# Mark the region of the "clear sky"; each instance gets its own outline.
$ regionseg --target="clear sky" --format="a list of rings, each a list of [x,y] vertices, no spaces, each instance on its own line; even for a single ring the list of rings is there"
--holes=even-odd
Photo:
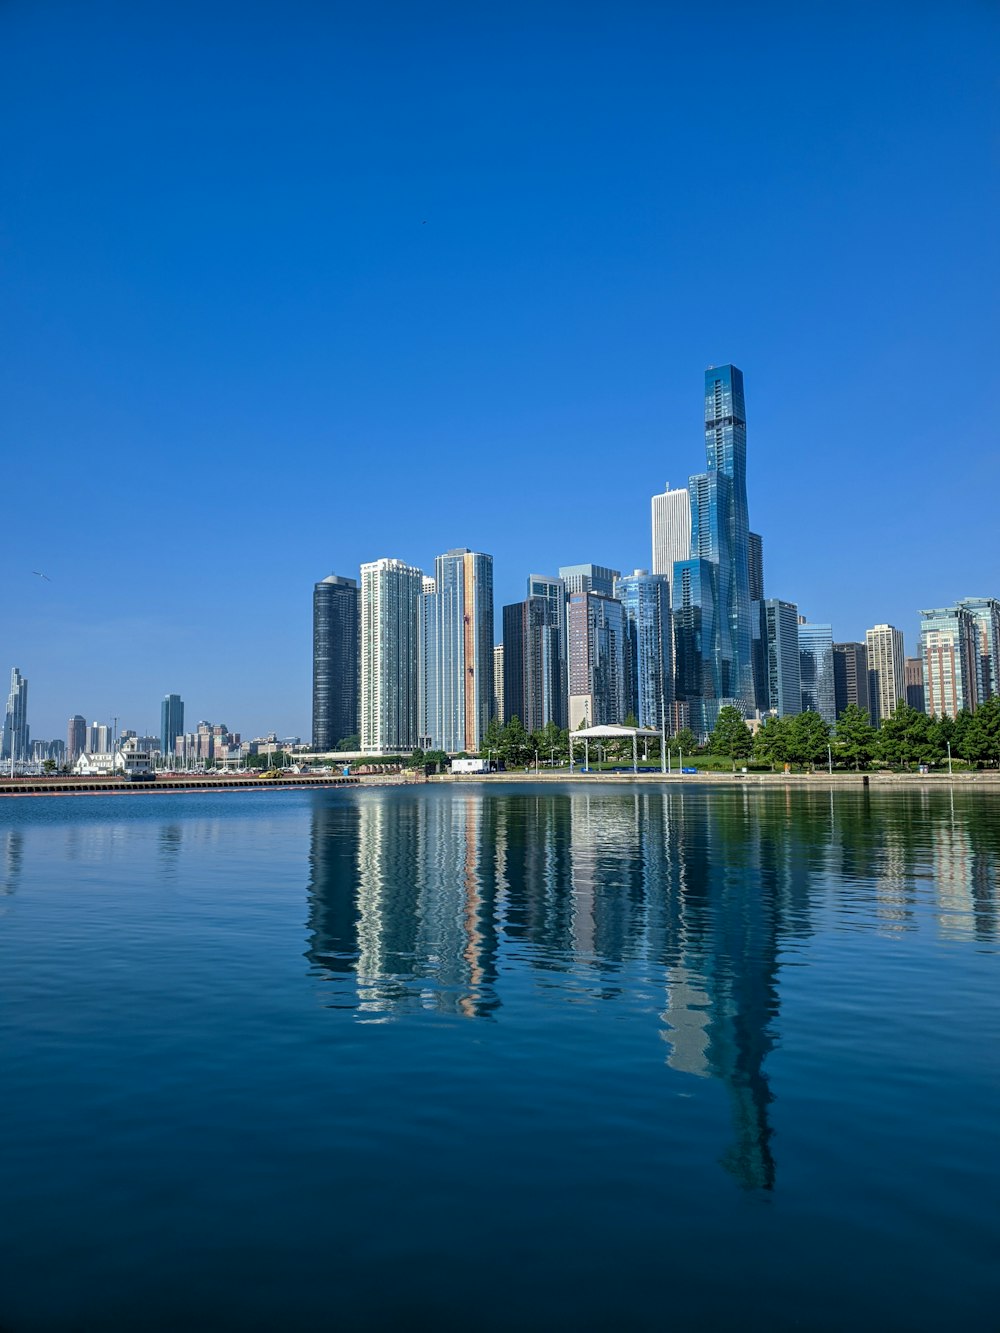
[[[242,731],[310,734],[311,584],[385,554],[431,569],[435,554],[462,544],[494,554],[497,613],[522,594],[525,575],[588,559],[627,570],[650,565],[649,496],[703,468],[703,369],[732,360],[746,374],[750,523],[765,536],[765,586],[847,640],[888,619],[915,649],[919,608],[1000,592],[997,261],[1000,8],[985,2],[878,4],[342,4],[7,0],[0,7],[0,427],[3,431],[0,677],[15,663],[29,677],[32,736],[63,736],[71,712],[157,730],[163,693],[184,695],[187,726],[204,717]]]

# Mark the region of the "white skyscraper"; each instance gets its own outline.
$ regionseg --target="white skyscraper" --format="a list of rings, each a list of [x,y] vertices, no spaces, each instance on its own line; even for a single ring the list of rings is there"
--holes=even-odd
[[[866,630],[866,639],[873,720],[877,724],[894,713],[899,699],[905,699],[904,654],[904,644],[902,632],[886,623]]]
[[[419,726],[418,689],[418,604],[424,577],[421,570],[396,559],[381,559],[361,566],[360,666],[361,746],[364,753],[407,753],[417,745]]]
[[[691,520],[690,497],[688,488],[671,490],[668,484],[664,493],[653,496],[651,501],[652,521],[652,573],[666,575],[672,586],[674,561],[689,559],[691,552]]]
[[[11,672],[11,683],[4,723],[2,743],[2,758],[24,763],[29,757],[30,747],[30,737],[27,715],[28,682],[21,674],[18,668],[14,667]]]

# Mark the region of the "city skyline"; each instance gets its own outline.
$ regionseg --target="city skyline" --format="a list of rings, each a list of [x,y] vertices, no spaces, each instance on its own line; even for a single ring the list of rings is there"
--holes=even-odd
[[[244,730],[309,735],[311,605],[296,591],[387,551],[426,571],[439,551],[463,544],[493,554],[496,610],[523,597],[524,573],[591,559],[622,570],[649,568],[649,497],[695,468],[703,417],[691,384],[706,366],[731,359],[747,377],[753,461],[746,487],[754,531],[764,534],[767,592],[794,601],[846,643],[885,621],[916,651],[921,609],[993,594],[998,584],[992,496],[1000,487],[999,451],[981,447],[965,473],[942,474],[959,441],[981,437],[980,399],[995,380],[994,160],[990,132],[998,14],[977,3],[918,13],[893,5],[836,24],[724,5],[711,16],[631,5],[612,15],[450,13],[387,25],[317,10],[273,33],[191,12],[167,34],[154,15],[114,1],[95,13],[8,6],[0,113],[21,129],[6,151],[3,399],[7,442],[2,657],[31,680],[32,733],[62,737],[68,715],[123,717],[153,735],[159,699],[176,690],[197,716],[237,719]],[[714,153],[739,208],[707,210],[704,173]],[[704,97],[702,52],[715,31],[713,97]],[[946,482],[962,491],[961,525],[941,502]],[[970,352],[980,368],[976,394],[966,392]],[[169,503],[148,505],[170,476]]]

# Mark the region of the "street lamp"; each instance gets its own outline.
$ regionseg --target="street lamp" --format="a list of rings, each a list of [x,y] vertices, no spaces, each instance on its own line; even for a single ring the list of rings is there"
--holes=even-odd
[[[829,743],[827,747],[828,753],[828,772],[832,777],[832,748]]]
[[[952,777],[952,760],[951,745],[950,741],[946,741],[947,749],[948,765],[949,777]]]

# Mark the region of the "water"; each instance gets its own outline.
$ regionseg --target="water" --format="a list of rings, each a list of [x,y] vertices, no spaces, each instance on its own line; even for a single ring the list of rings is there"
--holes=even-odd
[[[6,801],[0,811],[0,1326],[8,1331],[334,1328],[924,1329],[997,1327],[1000,1222],[1000,795],[945,791],[848,792],[483,786]]]

